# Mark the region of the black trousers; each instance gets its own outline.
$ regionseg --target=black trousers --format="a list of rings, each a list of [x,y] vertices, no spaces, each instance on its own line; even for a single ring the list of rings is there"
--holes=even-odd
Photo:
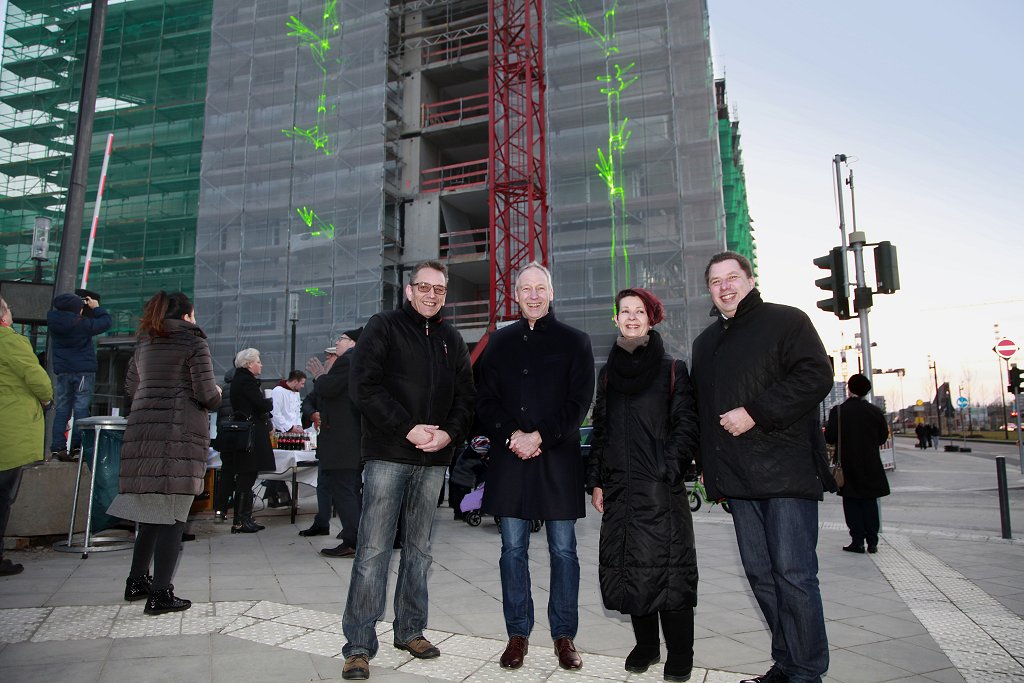
[[[320,516],[319,503],[322,488],[326,498],[330,500],[326,520],[329,527],[329,511],[332,506],[342,525],[341,539],[346,546],[355,548],[362,507],[362,471],[358,469],[331,469],[327,470],[320,468],[318,472],[317,490],[318,494],[318,520]]]
[[[129,576],[135,578],[147,575],[152,564],[153,574],[152,590],[162,590],[170,586],[182,550],[181,539],[185,524],[182,520],[171,524],[159,524],[139,523],[134,547],[132,564]]]
[[[862,546],[866,542],[869,547],[877,546],[880,523],[877,498],[851,498],[843,496],[842,500],[845,519],[853,544]]]
[[[17,495],[20,483],[23,468],[19,466],[11,469],[0,471],[0,558],[3,554],[3,539],[9,519],[11,507]]]

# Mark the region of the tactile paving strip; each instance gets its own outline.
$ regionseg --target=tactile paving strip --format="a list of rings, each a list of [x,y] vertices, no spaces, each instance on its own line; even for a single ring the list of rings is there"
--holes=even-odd
[[[886,551],[870,556],[882,573],[968,683],[986,683],[994,681],[1024,680],[1024,621],[953,569],[917,546],[907,536],[886,534]]]

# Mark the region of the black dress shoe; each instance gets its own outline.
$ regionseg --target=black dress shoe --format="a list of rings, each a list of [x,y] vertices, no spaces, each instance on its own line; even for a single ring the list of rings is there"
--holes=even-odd
[[[572,639],[565,637],[554,640],[554,648],[559,660],[559,666],[564,669],[571,670],[576,670],[582,668],[583,663],[581,658],[573,643]]]
[[[151,590],[152,577],[148,575],[144,575],[139,577],[128,577],[126,580],[126,586],[124,596],[125,601],[133,601],[148,598]]]
[[[868,545],[867,550],[868,553],[873,554],[877,553],[878,547],[877,549],[877,545]]]
[[[248,520],[246,520],[238,524],[233,525],[230,530],[231,534],[242,533],[256,533],[262,529]]]
[[[22,572],[24,568],[22,564],[18,563],[14,563],[7,559],[2,559],[0,562],[0,576],[9,576],[16,575]]]
[[[307,529],[299,531],[299,536],[307,537],[325,535],[329,535],[330,531],[329,527],[325,527],[313,525]]]
[[[186,532],[182,534],[181,541],[185,542],[196,541],[196,534]]]
[[[356,553],[355,549],[343,543],[333,548],[324,548],[320,550],[320,554],[327,557],[346,558],[354,558]]]
[[[523,665],[524,659],[528,651],[528,639],[522,636],[512,636],[509,640],[507,646],[500,659],[500,667],[510,669],[518,669]]]
[[[173,593],[173,585],[169,585],[167,588],[151,592],[144,611],[145,614],[156,615],[170,612],[188,610],[191,606],[191,601],[176,597]]]
[[[851,544],[842,548],[845,551],[850,552],[859,553],[863,554],[865,551],[863,546],[852,543]]]

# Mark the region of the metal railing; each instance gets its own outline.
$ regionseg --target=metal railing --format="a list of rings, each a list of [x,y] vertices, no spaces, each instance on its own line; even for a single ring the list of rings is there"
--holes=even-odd
[[[431,126],[444,124],[457,123],[471,118],[487,116],[489,112],[489,100],[487,92],[439,102],[421,104],[421,128],[427,128]]]
[[[460,163],[423,170],[421,174],[421,189],[422,193],[437,192],[456,189],[465,189],[484,186],[488,179],[489,160],[485,158],[478,160]]]
[[[488,229],[484,227],[458,231],[440,233],[440,242],[439,253],[441,258],[470,255],[477,255],[486,256],[488,252]]]

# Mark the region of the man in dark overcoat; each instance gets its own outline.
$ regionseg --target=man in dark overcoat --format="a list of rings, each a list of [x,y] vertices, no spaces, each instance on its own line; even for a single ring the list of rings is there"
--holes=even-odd
[[[877,553],[879,521],[878,498],[889,495],[890,491],[878,448],[888,440],[889,430],[885,415],[878,407],[863,399],[871,390],[870,380],[864,374],[855,374],[848,381],[849,399],[842,404],[831,409],[825,429],[826,442],[837,446],[837,452],[844,475],[844,485],[838,490],[843,499],[844,514],[852,542],[842,550],[864,554],[866,541],[868,553]]]
[[[354,558],[362,503],[361,418],[349,395],[349,379],[352,357],[362,327],[342,333],[336,342],[333,358],[327,372],[316,379],[313,391],[304,403],[306,409],[313,408],[308,418],[319,430],[317,442],[318,476],[317,485],[318,512],[311,527],[299,533],[304,536],[325,535],[330,531],[331,508],[335,511],[342,525],[341,544],[333,548],[324,548],[319,552],[326,557]]]
[[[520,308],[521,320],[492,333],[480,362],[477,408],[478,423],[491,441],[489,468],[482,509],[500,518],[502,545],[500,561],[504,616],[510,641],[499,663],[506,668],[519,668],[526,654],[534,617],[528,561],[529,538],[534,519],[545,521],[551,568],[548,619],[561,667],[574,670],[583,665],[573,643],[578,627],[579,564],[576,552],[575,521],[585,516],[584,473],[580,450],[579,426],[592,403],[594,384],[594,359],[588,335],[557,320],[550,307],[554,294],[549,270],[533,261],[518,274],[514,296]]]
[[[828,666],[828,645],[817,573],[818,504],[822,500],[825,446],[817,407],[834,385],[832,368],[822,342],[806,314],[796,308],[762,301],[748,258],[728,250],[711,257],[704,275],[714,307],[711,312],[715,319],[693,342],[691,375],[697,399],[700,427],[700,464],[709,499],[728,498],[741,559],[750,586],[772,634],[772,669],[743,683],[819,683]]]

